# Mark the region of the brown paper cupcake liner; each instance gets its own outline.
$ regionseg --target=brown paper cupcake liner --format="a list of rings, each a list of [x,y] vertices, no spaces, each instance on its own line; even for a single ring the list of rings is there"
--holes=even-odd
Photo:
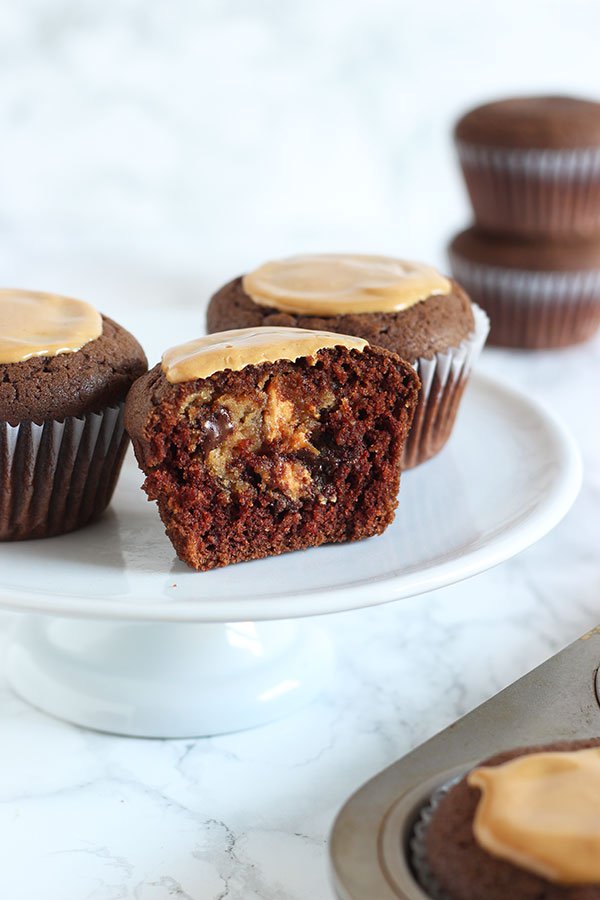
[[[516,348],[545,349],[565,347],[582,342],[592,337],[600,325],[600,270],[583,272],[536,272],[490,266],[471,262],[451,252],[450,261],[453,274],[473,299],[485,309],[491,320],[489,344]]]
[[[411,468],[435,456],[446,443],[452,431],[464,389],[473,366],[483,347],[489,330],[489,320],[485,313],[474,302],[472,306],[475,322],[475,330],[459,346],[442,353],[438,353],[431,359],[422,357],[412,362],[421,380],[421,390],[411,429],[402,455],[402,470]]]
[[[460,780],[462,776],[457,776],[439,787],[431,796],[428,802],[423,806],[415,823],[409,843],[409,861],[414,874],[418,882],[432,900],[451,900],[448,894],[442,890],[431,870],[426,852],[426,834],[436,809],[443,798]]]
[[[600,148],[589,148],[562,150],[499,148],[479,146],[458,141],[456,146],[477,223],[483,229],[496,232],[539,236],[578,235],[600,233]]]
[[[39,425],[29,421],[13,426],[4,421],[0,423],[0,540],[6,541],[55,536],[79,528],[98,517],[110,502],[120,470],[128,440],[123,423],[124,403],[78,417],[66,417],[63,421],[51,420]]]

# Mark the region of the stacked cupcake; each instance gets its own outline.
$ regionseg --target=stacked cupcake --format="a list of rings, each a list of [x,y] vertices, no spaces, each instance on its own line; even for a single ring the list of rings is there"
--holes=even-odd
[[[570,346],[592,337],[600,325],[600,103],[565,97],[532,97],[497,101],[473,109],[460,119],[454,131],[459,157],[477,224],[455,236],[448,247],[453,275],[491,318],[490,344],[533,349]]]

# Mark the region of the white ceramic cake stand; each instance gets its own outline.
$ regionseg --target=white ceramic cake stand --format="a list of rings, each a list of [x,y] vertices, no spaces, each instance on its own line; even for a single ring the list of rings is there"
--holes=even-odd
[[[348,545],[329,546],[204,573],[192,572],[176,559],[155,510],[140,490],[141,476],[132,458],[128,459],[111,509],[101,521],[79,532],[50,540],[0,545],[0,605],[24,612],[8,653],[8,675],[14,690],[34,705],[58,717],[95,729],[131,735],[165,737],[210,735],[247,728],[281,716],[308,702],[321,689],[332,663],[331,646],[322,630],[304,617],[374,605],[415,595],[464,579],[511,557],[546,534],[570,508],[580,485],[581,472],[578,452],[564,427],[533,402],[491,380],[476,375],[467,391],[452,440],[438,458],[403,476],[397,517],[383,536]]]

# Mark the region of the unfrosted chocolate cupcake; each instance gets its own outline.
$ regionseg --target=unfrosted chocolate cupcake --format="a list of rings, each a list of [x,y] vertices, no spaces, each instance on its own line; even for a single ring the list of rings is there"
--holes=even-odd
[[[464,389],[473,365],[485,341],[488,328],[487,318],[471,301],[459,284],[446,278],[431,267],[388,257],[345,254],[314,254],[294,257],[267,263],[250,273],[226,284],[211,298],[207,313],[208,333],[226,329],[262,326],[281,326],[328,331],[357,336],[397,354],[415,367],[421,380],[422,387],[413,425],[404,452],[402,468],[410,468],[434,456],[444,445],[450,436]]]
[[[485,104],[466,113],[455,126],[455,139],[461,164],[478,226],[489,231],[526,236],[586,235],[600,232],[600,103],[563,96],[536,96],[511,98]]]
[[[491,323],[489,343],[500,346],[535,349],[565,347],[592,338],[600,324],[600,237],[570,241],[525,241],[489,235],[471,227],[459,234],[450,242],[449,253],[452,272],[465,286],[471,296],[489,315]]]
[[[81,527],[99,516],[111,499],[127,444],[123,423],[123,403],[131,385],[148,368],[143,350],[129,332],[82,301],[47,293],[0,289],[0,541],[50,537]]]
[[[518,749],[501,753],[484,762],[456,784],[441,788],[422,811],[412,841],[413,861],[418,880],[433,900],[540,900],[600,900],[600,813],[597,799],[600,791],[600,738]]]

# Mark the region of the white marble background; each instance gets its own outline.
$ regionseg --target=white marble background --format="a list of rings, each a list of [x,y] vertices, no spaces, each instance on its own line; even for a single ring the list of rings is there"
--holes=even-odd
[[[510,92],[561,90],[600,96],[598,53],[600,6],[595,0],[451,0],[253,0],[21,0],[2,4],[0,20],[0,234],[3,244],[17,240],[25,255],[33,241],[64,241],[67,259],[74,234],[95,249],[103,245],[158,268],[172,260],[176,271],[227,274],[271,254],[322,247],[376,249],[441,260],[447,232],[466,221],[466,205],[450,151],[449,130],[456,115],[471,103]]]
[[[450,148],[449,131],[454,117],[471,102],[516,91],[560,90],[600,97],[600,7],[595,0],[400,2],[381,0],[235,2],[231,0],[25,0],[5,2],[0,9],[0,282],[80,294],[134,327],[145,305],[164,306],[166,330],[178,305],[195,303],[223,279],[271,255],[310,249],[382,250],[441,262],[448,233],[467,222],[468,212]],[[486,353],[482,366],[560,409],[582,448],[586,468],[584,490],[573,511],[554,533],[514,560],[470,581],[409,602],[328,618],[340,659],[335,679],[321,700],[299,716],[244,734],[199,741],[140,741],[93,734],[49,719],[16,699],[0,679],[0,895],[11,900],[186,900],[331,900],[326,858],[326,837],[337,808],[365,779],[600,621],[598,534],[600,503],[597,408],[600,340],[560,354]],[[4,614],[0,621],[5,637],[15,617]]]

